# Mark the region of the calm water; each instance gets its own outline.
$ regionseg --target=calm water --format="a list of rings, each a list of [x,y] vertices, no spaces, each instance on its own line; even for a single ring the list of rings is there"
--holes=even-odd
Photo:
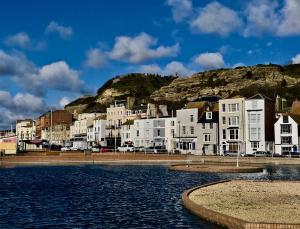
[[[205,174],[187,173],[170,171],[164,166],[91,166],[52,166],[4,168],[0,168],[0,228],[219,228],[198,219],[186,211],[182,206],[180,195],[184,190],[197,185],[228,178],[267,179],[300,179],[300,167],[269,167],[267,172],[256,174],[236,174],[232,175],[216,174]]]

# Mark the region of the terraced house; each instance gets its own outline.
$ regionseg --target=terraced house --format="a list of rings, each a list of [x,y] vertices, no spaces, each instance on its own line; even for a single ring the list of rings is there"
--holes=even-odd
[[[220,150],[220,154],[223,155],[228,151],[233,152],[245,152],[245,124],[244,126],[245,120],[245,116],[244,112],[245,108],[245,97],[235,97],[228,99],[223,99],[219,100],[219,132]]]

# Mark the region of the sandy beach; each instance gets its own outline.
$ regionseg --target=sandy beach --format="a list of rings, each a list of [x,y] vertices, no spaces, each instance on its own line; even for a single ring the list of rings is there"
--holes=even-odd
[[[221,183],[201,188],[190,193],[189,197],[193,202],[211,210],[250,222],[279,223],[283,223],[300,224],[300,182],[286,181],[271,182],[259,181],[231,181],[229,182]]]

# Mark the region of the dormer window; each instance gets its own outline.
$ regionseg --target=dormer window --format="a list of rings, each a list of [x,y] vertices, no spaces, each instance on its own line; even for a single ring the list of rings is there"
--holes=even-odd
[[[206,119],[211,120],[212,118],[212,112],[206,112]]]

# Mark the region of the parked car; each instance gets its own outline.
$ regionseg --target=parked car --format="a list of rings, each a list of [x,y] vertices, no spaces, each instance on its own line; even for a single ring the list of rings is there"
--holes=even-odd
[[[98,147],[92,147],[91,150],[93,152],[100,152],[100,148]]]
[[[105,147],[101,147],[100,150],[100,152],[109,152],[109,149]]]
[[[62,147],[61,150],[62,151],[71,151],[71,147],[65,146],[66,147]]]
[[[233,158],[233,156],[237,157],[238,155],[238,153],[233,151],[224,151],[224,156],[232,156]]]
[[[152,147],[147,147],[145,150],[146,153],[162,153],[167,152],[167,151],[165,147],[166,146],[150,146]]]
[[[133,145],[129,145],[125,144],[125,145],[118,147],[118,151],[121,152],[133,152],[134,150],[134,146]]]
[[[297,158],[300,157],[299,152],[289,152],[287,153],[283,153],[282,156],[285,157]]]
[[[145,147],[141,146],[137,147],[133,147],[133,151],[136,152],[144,152],[145,151]]]

